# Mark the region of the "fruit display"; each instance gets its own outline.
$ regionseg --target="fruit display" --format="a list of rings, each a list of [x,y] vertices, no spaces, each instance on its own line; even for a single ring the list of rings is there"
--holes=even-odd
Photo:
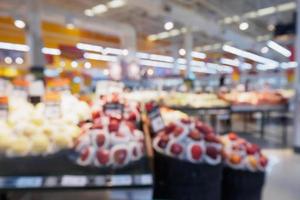
[[[255,172],[259,171],[264,172],[267,166],[268,162],[268,161],[267,157],[263,155],[258,145],[254,144],[251,143],[239,137],[234,133],[232,133],[222,136],[222,141],[224,145],[224,149],[225,161],[226,166],[232,168],[232,169],[245,170],[253,172]]]
[[[210,93],[204,94],[206,93],[201,94],[185,93],[172,92],[174,93],[170,93],[162,99],[163,104],[168,106],[175,107],[181,107],[202,108],[221,107],[225,107],[229,105],[227,102],[223,100],[218,98],[219,97],[215,94]]]
[[[164,130],[160,131],[157,135],[153,140],[153,146],[156,151],[162,154],[178,159],[187,161],[193,163],[206,163],[210,165],[219,165],[222,161],[222,145],[221,141],[218,136],[215,135],[213,130],[211,127],[196,119],[188,118],[184,118],[172,122],[167,125]]]
[[[56,118],[49,118],[45,116],[45,103],[40,103],[35,106],[22,99],[11,98],[9,101],[7,119],[3,118],[0,122],[0,152],[5,155],[11,157],[43,155],[51,154],[59,151],[59,150],[72,148],[75,138],[79,136],[80,130],[76,123],[88,119],[90,115],[90,111],[88,105],[83,102],[81,102],[74,97],[69,96],[67,97],[63,97],[60,106],[60,117]]]
[[[126,103],[121,100],[115,95],[107,96],[101,98],[97,105],[94,105],[94,108],[91,122],[81,123],[81,135],[78,139],[74,148],[76,153],[75,158],[76,163],[81,166],[106,167],[122,167],[127,165],[142,158],[144,154],[144,136],[143,132],[139,130],[137,126],[140,116],[138,109],[134,106]],[[106,104],[105,103],[117,105],[122,102],[124,104],[124,112],[120,113],[115,109],[109,110],[115,112],[106,112],[105,108]],[[118,107],[110,107],[112,108],[119,108]]]
[[[260,148],[256,145],[249,142],[239,137],[235,133],[230,133],[222,137],[222,141],[224,145],[225,166],[223,170],[222,187],[222,200],[237,200],[241,199],[246,200],[261,200],[262,192],[265,181],[265,171],[268,164],[268,160],[261,152]]]
[[[271,91],[264,91],[260,92],[256,91],[251,91],[253,92],[233,92],[219,95],[223,98],[223,99],[235,105],[276,105],[281,104],[286,102],[286,100],[280,93]]]

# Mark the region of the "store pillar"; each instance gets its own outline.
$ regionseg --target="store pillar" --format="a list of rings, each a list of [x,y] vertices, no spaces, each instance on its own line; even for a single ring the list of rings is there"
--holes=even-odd
[[[31,1],[27,1],[27,10],[28,8],[27,17],[27,27],[28,25],[26,32],[26,41],[30,49],[28,56],[29,66],[31,67],[31,71],[35,76],[38,80],[39,79],[43,77],[43,71],[45,64],[45,58],[42,52],[42,48],[44,47],[41,32],[41,1],[37,0],[29,0]]]
[[[294,118],[294,148],[295,152],[300,153],[300,108],[300,74],[299,70],[300,56],[300,0],[297,0],[297,10],[298,16],[297,14],[297,19],[296,46],[296,60],[298,64],[298,66],[295,71],[296,73],[295,89],[296,93],[295,101]]]
[[[192,30],[189,28],[188,27],[185,35],[184,38],[184,43],[186,54],[186,79],[190,79],[191,77],[192,70],[191,69],[192,54],[193,44],[193,39]]]

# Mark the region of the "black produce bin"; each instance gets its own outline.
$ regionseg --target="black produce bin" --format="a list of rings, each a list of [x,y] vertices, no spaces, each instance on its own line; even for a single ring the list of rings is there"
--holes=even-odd
[[[157,199],[188,200],[221,200],[221,190],[222,168],[222,164],[212,166],[205,164],[195,164],[169,157],[159,153],[155,151],[154,156],[154,184],[153,199]]]
[[[263,172],[253,172],[241,170],[236,170],[226,167],[225,167],[223,171],[222,190],[222,200],[260,200],[262,195],[262,191],[265,180],[265,173]]]

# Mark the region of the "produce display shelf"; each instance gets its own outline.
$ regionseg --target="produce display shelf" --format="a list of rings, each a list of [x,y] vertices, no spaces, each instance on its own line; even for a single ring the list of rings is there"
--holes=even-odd
[[[60,152],[56,154],[47,156],[33,156],[14,158],[0,158],[0,192],[5,193],[6,191],[25,190],[48,190],[87,189],[100,189],[129,188],[152,187],[152,174],[150,168],[150,161],[145,157],[140,160],[121,168],[107,168],[85,167],[79,166],[67,157],[67,152]]]

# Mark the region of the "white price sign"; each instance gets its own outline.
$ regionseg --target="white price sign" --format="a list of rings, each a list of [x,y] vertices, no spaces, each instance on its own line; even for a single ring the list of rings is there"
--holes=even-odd
[[[62,186],[71,187],[79,187],[86,186],[88,184],[88,180],[87,177],[83,176],[78,176],[66,175],[62,177],[61,184]]]
[[[21,177],[16,180],[16,187],[19,188],[34,188],[41,187],[42,185],[42,177]]]
[[[132,182],[132,177],[129,175],[114,175],[112,176],[111,177],[111,185],[113,186],[117,186],[124,185],[122,186],[126,185],[124,186],[128,185],[131,185],[133,181]]]

